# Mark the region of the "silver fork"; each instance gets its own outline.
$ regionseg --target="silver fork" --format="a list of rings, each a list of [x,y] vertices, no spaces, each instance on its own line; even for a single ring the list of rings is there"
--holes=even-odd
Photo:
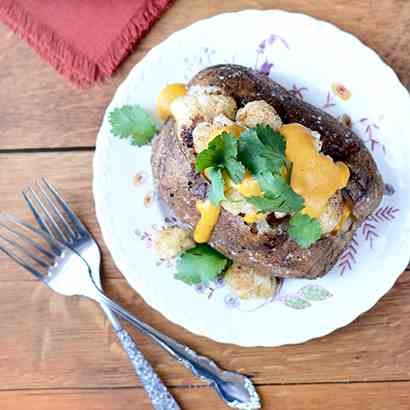
[[[96,286],[102,290],[100,271],[101,255],[98,245],[89,232],[75,215],[61,196],[44,177],[43,179],[36,184],[38,189],[47,202],[47,206],[43,205],[37,193],[30,187],[25,188],[22,193],[40,228],[56,239],[68,246],[82,258],[86,264]],[[126,330],[122,326],[120,322],[110,308],[101,302],[102,309],[111,323],[113,328],[135,371],[148,395],[155,410],[180,410],[179,406],[157,374]],[[50,195],[56,198],[64,211],[71,219],[74,229],[64,218],[54,202],[49,199]],[[50,212],[51,209],[58,218],[59,225]]]
[[[245,376],[235,372],[229,372],[218,368],[216,364],[204,356],[200,356],[188,347],[175,341],[136,318],[103,294],[95,285],[89,272],[85,273],[84,267],[81,271],[67,275],[67,269],[48,269],[52,274],[47,276],[46,284],[57,292],[67,295],[82,295],[106,304],[120,316],[127,320],[143,333],[153,339],[165,350],[199,377],[213,386],[221,398],[231,407],[242,409],[260,409],[260,403],[258,395],[251,381]],[[72,229],[76,238],[85,240],[88,232],[62,198],[50,185],[45,183],[41,194],[43,201],[37,194],[37,199],[44,209],[49,211],[41,216],[44,225],[51,226],[51,216],[59,228],[66,225]],[[43,232],[31,227],[23,222],[17,221],[16,223],[29,229],[41,236],[47,238],[54,256],[54,260],[72,259],[77,265],[79,260],[85,263],[72,249],[60,241]],[[25,261],[16,260],[33,273],[35,273]],[[9,256],[14,256],[5,247],[0,245],[0,250],[6,251]],[[58,253],[62,248],[65,251],[62,258]],[[30,253],[25,255],[31,259]]]

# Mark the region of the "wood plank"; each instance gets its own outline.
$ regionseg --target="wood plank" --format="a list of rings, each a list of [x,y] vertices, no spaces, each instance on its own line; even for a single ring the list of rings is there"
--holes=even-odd
[[[80,152],[7,154],[0,154],[0,163],[1,169],[0,173],[1,211],[15,214],[20,217],[34,222],[29,210],[24,201],[20,192],[28,184],[43,176],[47,176],[63,195],[94,235],[103,250],[103,264],[107,272],[107,276],[120,277],[120,273],[115,268],[106,248],[96,219],[92,190],[92,162],[93,152]],[[0,280],[29,280],[29,276],[25,274],[15,273],[10,268],[10,263],[0,256],[0,264],[3,268],[4,274],[0,276]],[[130,189],[132,189],[132,181],[130,181]]]
[[[342,410],[351,409],[384,410],[390,409],[399,410],[408,410],[410,382],[399,382],[397,383],[372,383],[283,386],[263,386],[258,389],[262,399],[263,409],[278,410],[304,410],[308,409],[323,410]],[[99,390],[80,390],[26,391],[0,392],[0,407],[4,410],[22,410],[30,409],[53,410],[72,410],[82,408],[89,410],[127,410],[131,409],[146,410],[152,409],[146,394],[142,389],[133,388],[131,389]],[[223,410],[227,409],[211,388],[191,388],[172,388],[171,392],[178,401],[182,409],[201,409]]]
[[[184,0],[176,0],[141,43],[137,49],[124,63],[113,78],[104,84],[85,91],[79,91],[56,73],[22,41],[3,26],[0,26],[0,59],[2,66],[0,74],[0,107],[1,129],[0,149],[88,146],[94,146],[96,135],[104,110],[118,85],[126,76],[132,67],[145,55],[147,51],[174,32],[198,20],[221,12],[240,10],[248,8],[263,9],[277,8],[305,13],[331,22],[352,33],[378,52],[393,68],[400,76],[405,86],[410,87],[410,74],[408,68],[410,64],[410,3],[402,0],[381,0],[377,2],[369,0],[350,2],[343,0],[323,0],[319,2],[292,0],[245,0],[225,2],[218,0],[191,0],[188,8]]]
[[[241,348],[230,345],[222,345],[194,335],[169,322],[145,304],[140,296],[127,285],[113,265],[107,250],[103,246],[104,262],[104,276],[107,280],[108,292],[141,318],[173,337],[212,357],[224,367],[252,375],[257,383],[301,383],[334,381],[393,380],[405,380],[410,378],[410,302],[410,273],[406,272],[391,291],[370,311],[349,326],[329,336],[300,345],[277,348]],[[0,306],[0,321],[6,329],[1,333],[0,368],[0,387],[9,389],[30,388],[133,386],[137,383],[124,355],[118,347],[110,328],[97,308],[89,302],[76,299],[65,299],[50,292],[1,254],[0,294],[3,300]],[[70,152],[66,153],[0,154],[0,163],[3,170],[0,174],[0,191],[2,195],[2,211],[14,212],[23,217],[28,216],[18,191],[26,183],[46,172],[102,244],[91,199],[91,152]],[[198,384],[198,380],[145,338],[135,335],[146,355],[170,385]]]
[[[288,384],[326,382],[402,380],[410,380],[410,349],[408,341],[410,334],[410,276],[407,272],[391,292],[369,312],[363,315],[352,324],[328,336],[299,345],[276,348],[242,348],[226,344],[221,344],[196,336],[164,319],[160,314],[147,306],[139,295],[129,288],[123,279],[109,279],[107,285],[108,293],[132,312],[158,329],[217,361],[223,368],[240,371],[251,376],[257,384]],[[0,389],[129,387],[139,385],[124,354],[120,349],[109,325],[98,308],[92,302],[76,298],[66,298],[53,294],[44,286],[35,282],[0,282],[0,292],[2,299],[0,306],[0,320],[2,324],[0,359]],[[132,331],[138,344],[165,381],[173,386],[202,383],[189,372],[178,364],[149,340]]]

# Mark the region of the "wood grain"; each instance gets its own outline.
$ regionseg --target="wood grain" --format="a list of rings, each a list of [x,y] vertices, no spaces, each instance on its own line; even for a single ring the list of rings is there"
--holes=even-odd
[[[251,0],[229,1],[211,0],[204,2],[200,0],[190,0],[188,8],[186,0],[176,0],[133,53],[124,63],[113,78],[106,83],[85,91],[78,90],[61,77],[16,36],[8,31],[5,26],[0,26],[0,61],[2,65],[2,72],[0,76],[0,108],[1,128],[0,149],[68,147],[94,147],[96,134],[105,108],[112,97],[117,87],[131,69],[146,53],[150,49],[175,31],[185,27],[198,20],[223,12],[252,8],[257,9],[269,9],[276,8],[300,12],[332,22],[344,30],[351,32],[368,45],[376,50],[399,75],[405,86],[410,87],[410,74],[408,69],[410,62],[410,2],[401,0],[357,0],[353,1],[335,0],[310,1],[304,0]]]
[[[410,349],[408,341],[410,336],[410,305],[403,302],[410,299],[410,272],[406,272],[393,289],[375,307],[348,326],[329,335],[300,345],[277,348],[243,348],[232,345],[218,343],[195,335],[164,319],[162,315],[147,306],[139,295],[121,279],[110,279],[105,282],[108,294],[144,320],[172,337],[213,358],[223,367],[250,375],[256,384],[289,384],[308,383],[410,380]],[[100,388],[105,387],[129,387],[139,385],[124,354],[118,345],[110,327],[97,306],[89,301],[76,298],[65,298],[54,294],[38,282],[4,282],[0,283],[1,302],[0,307],[0,320],[2,324],[0,358],[0,389]],[[183,367],[178,364],[149,340],[132,330],[136,341],[167,384],[173,386],[196,385],[203,384]],[[272,327],[267,327],[267,331],[274,331],[274,322]]]
[[[0,25],[0,189],[0,211],[12,212],[24,218],[29,216],[19,192],[22,187],[42,175],[47,175],[69,201],[102,246],[104,265],[104,282],[108,293],[144,320],[173,337],[214,358],[223,367],[249,374],[258,386],[266,409],[288,410],[345,409],[400,410],[409,409],[410,357],[410,270],[404,273],[390,292],[373,308],[348,326],[329,335],[300,345],[277,348],[245,348],[217,343],[195,335],[170,322],[147,305],[117,271],[105,246],[96,220],[92,194],[92,149],[103,112],[120,82],[147,51],[174,32],[200,19],[222,12],[249,8],[264,9],[276,8],[301,12],[329,21],[354,34],[380,54],[396,71],[405,85],[410,88],[409,64],[410,60],[410,2],[403,0],[323,0],[314,2],[305,0],[275,0],[199,1],[176,0],[111,80],[86,91],[79,91],[61,77],[16,36]],[[54,294],[4,257],[0,255],[0,395],[0,410],[72,410],[82,408],[89,410],[150,409],[150,404],[97,304],[77,298],[65,298]],[[212,391],[147,339],[132,330],[136,341],[185,409],[226,409]],[[266,330],[275,331],[275,317]],[[86,147],[81,151],[72,151],[79,147]],[[35,152],[40,149],[54,152]]]
[[[329,336],[300,345],[280,348],[241,348],[230,345],[222,345],[196,336],[169,322],[145,304],[140,296],[129,287],[113,265],[107,250],[103,245],[104,273],[109,294],[154,326],[177,339],[218,360],[222,366],[252,375],[256,383],[299,383],[377,380],[410,380],[410,303],[410,271],[403,275],[396,286],[376,307],[349,326]],[[6,325],[7,331],[1,339],[0,360],[0,386],[7,389],[77,387],[132,386],[137,383],[123,353],[118,347],[108,324],[96,306],[88,301],[60,297],[52,293],[0,253],[0,293],[2,300],[0,307],[0,322]],[[25,219],[28,214],[19,193],[19,188],[46,173],[102,244],[91,195],[91,168],[92,154],[88,152],[62,152],[58,153],[0,154],[0,163],[5,172],[0,173],[1,211],[16,213]],[[169,385],[199,384],[198,380],[146,339],[136,335],[138,341],[149,358]],[[274,331],[274,320],[269,331]]]
[[[410,383],[406,382],[382,383],[335,384],[288,386],[262,386],[258,390],[262,398],[263,408],[267,410],[341,410],[354,409],[377,410],[407,410],[408,406]],[[130,389],[100,390],[67,390],[0,392],[0,403],[2,410],[29,409],[54,410],[72,410],[82,408],[88,410],[127,410],[132,409],[147,410],[152,408],[149,403],[145,393],[140,389]],[[227,408],[217,397],[211,388],[188,388],[172,388],[171,392],[184,410],[196,409],[201,410],[226,410]]]

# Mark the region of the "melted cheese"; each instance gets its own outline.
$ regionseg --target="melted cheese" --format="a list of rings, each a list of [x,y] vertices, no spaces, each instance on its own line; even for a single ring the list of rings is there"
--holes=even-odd
[[[318,152],[315,148],[315,142],[310,130],[299,124],[294,123],[281,126],[279,132],[286,138],[286,156],[293,164],[292,168],[291,183],[293,190],[304,198],[305,202],[305,207],[302,212],[312,217],[318,218],[324,209],[329,199],[334,195],[336,191],[342,189],[347,185],[350,174],[349,168],[342,162],[335,162],[329,157]]]
[[[263,193],[258,182],[254,179],[249,171],[246,171],[245,175],[243,179],[236,187],[239,192],[245,197],[261,196],[264,194]]]
[[[173,101],[177,98],[183,96],[187,95],[187,89],[185,84],[179,83],[170,84],[163,88],[157,98],[156,106],[158,115],[163,119],[165,119],[171,115],[170,107]]]
[[[196,207],[199,212],[201,216],[198,222],[195,227],[194,234],[194,238],[195,242],[200,243],[204,243],[208,242],[211,236],[213,230],[219,218],[220,212],[220,206],[216,207],[208,200],[204,201],[196,201]]]
[[[230,133],[234,136],[239,139],[240,135],[244,129],[244,128],[241,127],[235,124],[234,124],[226,126],[215,128],[210,135],[209,140],[210,141],[211,141],[216,137],[224,132],[229,133]]]
[[[262,220],[267,216],[263,213],[251,212],[249,213],[247,213],[243,218],[244,222],[248,224],[251,224]]]

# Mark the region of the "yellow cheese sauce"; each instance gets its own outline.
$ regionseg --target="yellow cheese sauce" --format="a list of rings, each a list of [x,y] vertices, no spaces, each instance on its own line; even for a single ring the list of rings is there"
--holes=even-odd
[[[246,171],[245,175],[243,179],[240,183],[241,184],[236,185],[236,189],[246,198],[256,196],[261,196],[264,194],[263,193],[258,182],[254,179],[249,171]]]
[[[195,227],[194,234],[194,241],[197,243],[204,243],[208,242],[211,236],[213,230],[219,218],[220,212],[220,207],[214,207],[208,199],[204,201],[196,201],[196,207],[201,216],[198,222]]]
[[[244,128],[241,127],[235,124],[234,124],[226,126],[217,128],[213,130],[209,137],[209,141],[211,141],[219,135],[223,133],[223,132],[230,133],[234,136],[239,139],[240,135],[244,129]]]
[[[283,125],[279,130],[286,140],[286,157],[293,163],[292,167],[291,186],[295,192],[301,195],[305,201],[305,207],[302,212],[312,217],[318,218],[322,212],[330,198],[334,195],[336,191],[342,189],[347,185],[350,174],[349,168],[342,162],[335,162],[329,157],[319,152],[315,149],[314,139],[309,129],[297,123]]]
[[[185,84],[179,83],[174,83],[170,84],[163,88],[157,98],[156,106],[157,112],[160,118],[165,119],[171,115],[170,107],[172,102],[178,97],[187,95],[187,89]]]

